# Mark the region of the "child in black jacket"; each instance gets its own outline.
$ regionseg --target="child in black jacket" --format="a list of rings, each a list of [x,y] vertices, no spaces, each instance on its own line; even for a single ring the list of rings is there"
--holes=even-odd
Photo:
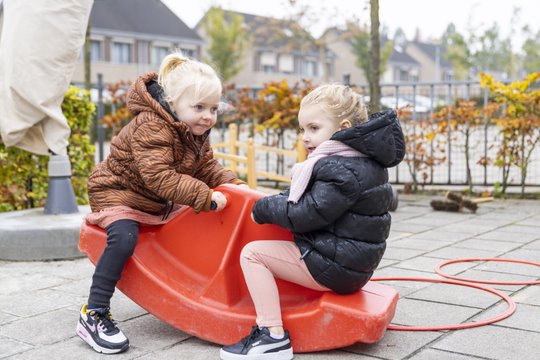
[[[397,165],[404,157],[404,138],[394,110],[373,114],[368,121],[367,110],[359,95],[349,88],[341,85],[324,85],[315,89],[302,100],[298,117],[304,145],[309,153],[307,161],[293,166],[291,188],[280,194],[263,198],[256,202],[252,213],[254,222],[275,224],[292,231],[295,241],[254,241],[244,247],[241,254],[241,264],[245,279],[257,313],[256,325],[248,336],[235,344],[224,347],[220,353],[222,359],[292,359],[293,354],[288,332],[283,329],[278,291],[274,276],[316,290],[348,294],[358,291],[368,282],[383,256],[391,222],[389,211],[392,201],[392,189],[388,181],[387,168]]]

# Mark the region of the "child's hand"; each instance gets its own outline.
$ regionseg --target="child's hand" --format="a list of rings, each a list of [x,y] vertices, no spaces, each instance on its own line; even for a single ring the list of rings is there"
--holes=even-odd
[[[248,189],[249,191],[250,187],[246,184],[239,184],[237,186],[242,188],[244,189]]]
[[[217,211],[221,211],[225,207],[227,203],[227,199],[224,194],[218,191],[214,191],[212,194],[211,200],[215,202],[217,206],[218,207],[214,210]]]

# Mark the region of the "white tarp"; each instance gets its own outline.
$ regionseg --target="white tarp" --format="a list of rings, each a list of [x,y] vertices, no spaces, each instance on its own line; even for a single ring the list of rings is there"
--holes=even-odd
[[[0,134],[5,145],[17,147],[37,154],[48,155],[48,149],[58,154],[66,154],[70,129],[61,110],[61,105],[64,95],[68,88],[84,42],[87,25],[93,0],[3,0],[3,25],[0,42]]]

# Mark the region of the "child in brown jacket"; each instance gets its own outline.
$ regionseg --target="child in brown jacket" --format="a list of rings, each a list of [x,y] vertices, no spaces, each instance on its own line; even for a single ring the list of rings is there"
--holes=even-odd
[[[110,301],[125,264],[132,254],[137,243],[140,224],[164,224],[178,213],[182,205],[191,207],[197,212],[211,210],[211,203],[217,211],[222,210],[227,203],[223,193],[211,190],[221,184],[230,183],[248,187],[230,171],[226,170],[214,159],[208,138],[211,128],[215,125],[222,91],[222,85],[215,71],[206,64],[184,57],[180,54],[170,54],[163,61],[158,74],[152,73],[140,76],[127,92],[127,107],[135,116],[127,126],[112,140],[110,154],[106,160],[96,166],[87,184],[92,212],[86,218],[87,222],[98,225],[107,231],[107,245],[96,266],[92,281],[88,303],[82,306],[76,333],[97,352],[114,353],[125,351],[129,346],[129,341],[112,319],[110,312]]]

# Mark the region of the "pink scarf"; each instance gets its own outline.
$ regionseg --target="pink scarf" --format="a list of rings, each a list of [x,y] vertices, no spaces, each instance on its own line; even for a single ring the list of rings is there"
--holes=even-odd
[[[297,203],[305,191],[311,177],[313,169],[317,161],[325,157],[333,155],[349,157],[363,157],[367,156],[339,141],[329,140],[320,144],[308,157],[306,161],[294,165],[292,169],[292,177],[290,191],[288,199],[289,202]]]

